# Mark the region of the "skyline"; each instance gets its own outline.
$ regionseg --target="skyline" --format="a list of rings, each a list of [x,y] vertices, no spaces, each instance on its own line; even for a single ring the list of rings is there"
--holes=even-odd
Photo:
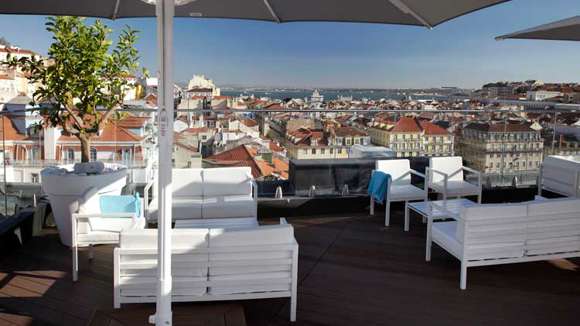
[[[416,27],[369,24],[335,23],[293,23],[276,25],[271,23],[221,20],[199,20],[184,18],[175,20],[175,81],[183,83],[194,74],[204,74],[220,86],[320,88],[426,88],[448,86],[467,88],[480,88],[484,83],[503,80],[542,80],[546,82],[579,82],[577,65],[580,46],[571,42],[521,41],[494,41],[494,36],[572,16],[571,9],[580,9],[580,5],[574,0],[543,1],[539,0],[515,0],[444,23],[432,30]],[[45,54],[51,38],[44,28],[45,17],[0,15],[0,34],[13,44]],[[141,18],[104,22],[117,33],[125,24],[141,31],[138,44],[143,64],[154,75],[156,65],[155,19]]]

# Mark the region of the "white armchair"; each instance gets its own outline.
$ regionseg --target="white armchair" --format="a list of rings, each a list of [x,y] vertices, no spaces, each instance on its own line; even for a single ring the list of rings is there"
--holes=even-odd
[[[482,180],[480,172],[470,168],[463,166],[462,157],[457,156],[453,157],[436,157],[430,158],[429,168],[427,169],[428,181],[429,187],[438,193],[442,194],[444,201],[449,197],[478,196],[478,203],[481,203],[482,191]],[[468,172],[476,175],[478,180],[476,185],[464,180],[464,172]]]
[[[411,184],[411,174],[425,179],[425,175],[410,168],[410,161],[406,159],[399,159],[395,160],[380,160],[376,161],[376,166],[375,170],[389,174],[391,177],[391,181],[388,185],[385,201],[385,226],[390,226],[390,203],[405,201],[405,231],[408,231],[408,213],[407,206],[409,201],[427,200],[428,191],[426,179],[424,189]],[[374,216],[374,200],[371,195],[370,204],[370,214]]]
[[[100,203],[99,207],[81,207],[78,213],[72,214],[72,277],[75,282],[78,280],[78,247],[89,247],[89,260],[93,260],[93,245],[102,244],[118,244],[120,231],[135,229],[143,229],[146,225],[143,213],[143,206],[141,201],[136,197],[130,196],[103,196],[99,199]],[[116,197],[127,200],[122,204],[118,212],[111,212],[111,206],[106,207],[105,201],[112,197]],[[138,209],[131,207],[130,198],[132,197],[136,200],[132,205],[138,205]]]

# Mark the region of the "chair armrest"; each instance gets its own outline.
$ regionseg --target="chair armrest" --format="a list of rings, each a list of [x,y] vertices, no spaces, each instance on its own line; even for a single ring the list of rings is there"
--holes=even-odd
[[[465,171],[469,172],[473,174],[476,174],[478,178],[478,182],[477,186],[481,187],[482,185],[482,179],[481,181],[482,176],[481,172],[471,168],[463,166],[462,169]]]
[[[415,170],[412,169],[408,171],[408,173],[422,178],[425,179],[426,179],[426,175]]]
[[[479,174],[477,175],[481,174],[481,172],[471,168],[463,166],[462,168],[463,170],[474,174]]]
[[[444,177],[444,182],[447,183],[447,179],[449,178],[449,175],[443,172],[430,168],[428,168],[431,173],[435,173],[440,175]],[[430,181],[432,181],[431,179]]]
[[[154,179],[147,183],[147,184],[144,189],[143,200],[143,210],[142,210],[144,218],[148,218],[149,198],[149,191],[152,187],[154,184],[156,180]]]

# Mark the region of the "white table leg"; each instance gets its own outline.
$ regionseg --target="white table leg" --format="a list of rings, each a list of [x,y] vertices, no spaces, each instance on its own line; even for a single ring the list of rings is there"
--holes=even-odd
[[[404,227],[404,231],[407,232],[409,231],[409,215],[410,215],[408,202],[406,200],[405,202],[405,214]]]
[[[431,237],[431,232],[433,220],[431,216],[427,216],[427,226],[426,245],[426,261],[430,261],[431,259],[431,248],[432,244]]]

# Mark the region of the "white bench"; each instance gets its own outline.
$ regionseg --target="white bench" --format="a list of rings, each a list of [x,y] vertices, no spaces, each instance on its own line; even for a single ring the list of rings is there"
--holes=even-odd
[[[176,229],[172,230],[172,275],[173,283],[172,302],[185,302],[256,299],[290,297],[290,319],[294,322],[296,317],[297,293],[298,245],[294,237],[293,227],[282,220],[280,225],[259,226],[253,229]],[[120,246],[114,250],[114,306],[119,309],[121,304],[132,303],[155,302],[157,291],[157,229],[122,232],[120,240]]]
[[[492,204],[478,205],[464,208],[456,221],[446,222],[433,223],[431,240],[461,261],[460,289],[466,289],[467,273],[467,267],[516,263],[576,257],[580,257],[580,199],[566,199],[539,200],[530,202],[514,204]],[[430,261],[430,252],[425,259]]]
[[[257,186],[252,176],[250,167],[234,167],[230,168],[192,169],[172,169],[172,178],[173,195],[172,200],[172,220],[218,218],[249,217],[257,217]],[[147,205],[146,216],[147,220],[153,222],[157,220],[158,209],[157,188],[156,181],[146,185],[144,199]],[[152,201],[149,200],[149,191],[152,187],[153,191]]]
[[[538,179],[538,195],[542,196],[542,190],[546,190],[568,197],[580,197],[580,156],[547,156],[544,160],[540,168],[540,173]]]

